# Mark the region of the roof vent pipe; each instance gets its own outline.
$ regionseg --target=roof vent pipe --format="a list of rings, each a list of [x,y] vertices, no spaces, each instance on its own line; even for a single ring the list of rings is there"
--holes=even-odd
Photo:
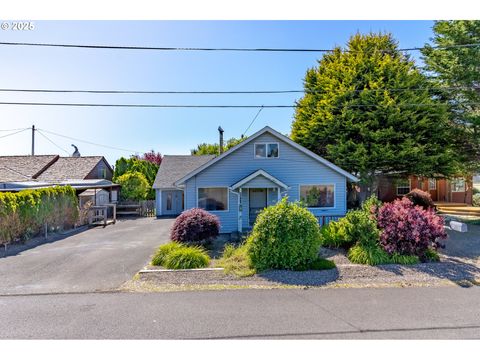
[[[219,135],[219,153],[222,154],[224,150],[224,144],[223,135],[224,131],[221,126],[218,127]]]

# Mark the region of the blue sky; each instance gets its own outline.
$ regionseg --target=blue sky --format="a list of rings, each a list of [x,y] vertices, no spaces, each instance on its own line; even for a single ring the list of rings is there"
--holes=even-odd
[[[0,70],[1,88],[95,89],[102,90],[268,90],[301,89],[305,71],[315,65],[321,54],[311,53],[237,53],[215,52],[169,52],[77,49],[0,46],[1,65]],[[327,48],[345,44],[349,37],[356,32],[391,32],[402,47],[423,46],[432,35],[433,21],[99,21],[36,21],[34,31],[0,31],[0,41],[180,47],[246,47]],[[102,144],[139,151],[154,149],[164,154],[188,154],[190,149],[200,142],[217,142],[217,125],[224,127],[226,138],[238,137],[245,131],[258,109],[160,109],[37,107],[0,105],[0,129],[31,127],[33,123],[38,128]],[[259,95],[125,95],[0,93],[0,101],[117,103],[292,105],[301,94]],[[251,134],[267,124],[283,133],[289,133],[294,109],[264,109],[247,134]],[[70,144],[75,143],[83,155],[105,155],[112,165],[119,156],[130,156],[127,152],[99,147],[46,134],[52,141],[69,152],[73,151]],[[30,132],[26,131],[20,134],[0,139],[0,155],[26,154],[30,152]],[[65,153],[37,134],[36,154]],[[9,132],[0,132],[1,137]]]

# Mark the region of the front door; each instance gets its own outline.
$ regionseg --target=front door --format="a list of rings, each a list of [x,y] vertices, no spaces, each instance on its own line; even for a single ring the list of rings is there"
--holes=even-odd
[[[167,215],[176,215],[180,214],[183,209],[183,191],[174,190],[170,191],[162,191],[162,199],[163,205],[162,214]]]
[[[249,189],[249,222],[252,227],[260,211],[264,209],[267,205],[267,189]]]

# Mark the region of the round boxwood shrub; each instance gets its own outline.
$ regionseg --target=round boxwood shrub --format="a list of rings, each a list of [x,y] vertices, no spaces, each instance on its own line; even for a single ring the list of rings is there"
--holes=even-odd
[[[253,265],[257,270],[276,269],[297,269],[303,266],[308,266],[318,259],[318,254],[321,243],[320,228],[317,220],[314,215],[305,208],[297,203],[289,203],[285,197],[280,202],[263,210],[257,217],[252,233],[248,240],[248,251]]]
[[[171,240],[181,242],[201,243],[209,240],[219,235],[220,223],[218,217],[202,209],[196,208],[186,211],[177,217],[171,230]]]
[[[199,247],[190,246],[188,247],[180,247],[175,250],[171,251],[166,257],[164,262],[164,266],[169,269],[186,269],[203,268],[208,266],[210,262],[210,258],[207,254],[205,250]]]
[[[421,190],[419,189],[414,189],[407,194],[404,196],[407,198],[415,205],[421,206],[422,208],[426,210],[435,208],[435,205],[429,193]]]

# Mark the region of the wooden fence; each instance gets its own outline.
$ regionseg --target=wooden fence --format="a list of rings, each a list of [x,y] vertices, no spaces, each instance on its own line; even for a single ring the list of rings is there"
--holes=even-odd
[[[122,215],[138,216],[147,217],[152,217],[156,215],[155,206],[155,200],[145,200],[141,201],[127,201],[117,203],[117,210],[118,208],[117,214],[121,216]]]

